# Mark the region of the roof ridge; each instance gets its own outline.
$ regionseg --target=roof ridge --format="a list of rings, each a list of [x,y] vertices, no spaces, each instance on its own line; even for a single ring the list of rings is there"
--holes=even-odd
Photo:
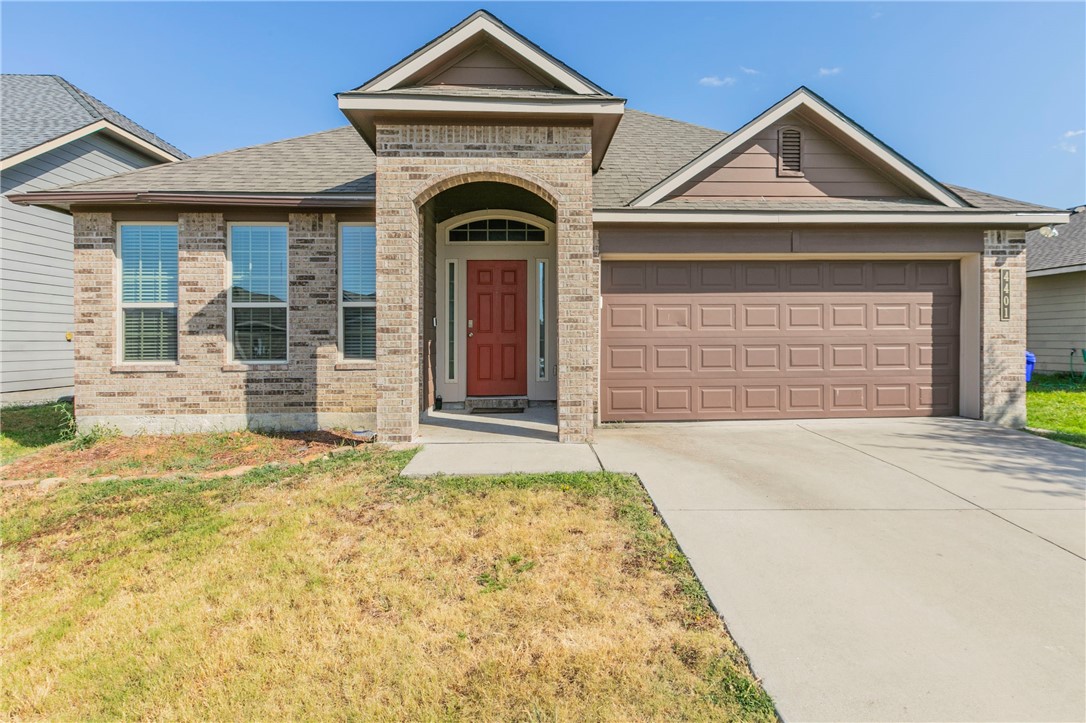
[[[61,76],[53,74],[52,76],[62,88],[72,96],[74,100],[90,114],[92,119],[106,119],[103,113],[86,99],[83,95],[87,95]]]

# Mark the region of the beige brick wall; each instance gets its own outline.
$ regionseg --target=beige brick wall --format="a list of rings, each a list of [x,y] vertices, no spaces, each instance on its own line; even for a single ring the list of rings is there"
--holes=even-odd
[[[229,362],[227,339],[226,221],[220,213],[181,213],[161,221],[176,221],[179,229],[178,362],[175,366],[120,363],[118,327],[119,314],[114,220],[110,213],[76,213],[75,217],[76,371],[76,414],[81,427],[105,422],[128,432],[242,428],[246,426],[299,429],[335,426],[374,426],[376,409],[375,362],[338,362],[337,217],[330,213],[293,213],[288,215],[290,287],[289,308],[288,364],[251,366]]]
[[[511,183],[539,194],[556,208],[558,335],[558,419],[560,440],[573,442],[591,439],[598,382],[598,260],[593,248],[591,152],[590,127],[414,125],[386,124],[377,127],[378,356],[378,421],[381,438],[391,441],[409,441],[417,434],[420,403],[420,339],[425,337],[419,307],[423,263],[421,207],[440,192],[466,182],[491,181]]]
[[[986,231],[982,261],[981,318],[981,416],[984,420],[1011,427],[1024,427],[1026,423],[1025,380],[1024,371],[1026,343],[1026,254],[1024,231]],[[1000,275],[1003,269],[1009,271],[1010,291],[1010,319],[1001,319]]]

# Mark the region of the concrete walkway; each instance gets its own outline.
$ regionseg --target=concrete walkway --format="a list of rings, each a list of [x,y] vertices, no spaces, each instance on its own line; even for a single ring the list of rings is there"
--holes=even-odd
[[[606,469],[638,473],[734,636],[787,720],[888,721],[1071,721],[1086,717],[1086,451],[966,419],[848,421],[640,425],[598,430],[595,448]]]
[[[420,427],[419,442],[424,446],[403,471],[403,475],[418,477],[439,474],[456,475],[600,471],[602,467],[591,447],[585,444],[558,444],[557,438],[556,410],[552,407],[531,407],[521,413],[473,414],[462,411],[429,412]]]

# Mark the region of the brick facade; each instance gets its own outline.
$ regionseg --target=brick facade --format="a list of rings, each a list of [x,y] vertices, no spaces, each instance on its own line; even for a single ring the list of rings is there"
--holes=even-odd
[[[425,293],[420,272],[425,266],[422,206],[442,191],[467,182],[490,181],[509,183],[531,191],[551,204],[556,210],[558,333],[558,424],[560,440],[573,442],[591,439],[598,382],[598,258],[593,246],[591,148],[591,128],[584,126],[389,125],[377,125],[377,161],[378,366],[378,432],[385,441],[409,441],[416,435],[419,417],[423,342],[427,339],[419,304]]]
[[[75,212],[76,410],[82,428],[105,422],[127,432],[229,429],[250,426],[294,429],[339,426],[376,428],[385,442],[413,439],[421,411],[433,401],[432,332],[423,322],[434,315],[433,296],[432,223],[424,218],[425,203],[444,190],[469,181],[500,181],[531,190],[556,208],[559,437],[565,442],[592,438],[599,373],[599,259],[591,218],[590,140],[587,128],[509,128],[394,126],[380,128],[378,214],[378,359],[374,362],[341,362],[338,355],[337,221],[359,219],[358,213],[276,213],[288,225],[290,279],[288,364],[251,366],[230,363],[227,342],[227,220],[240,219],[236,212],[156,214],[155,219],[179,224],[179,362],[174,365],[128,364],[119,362],[119,315],[115,245],[116,218],[109,213]],[[1026,334],[1025,235],[1019,231],[988,231],[980,261],[980,417],[1012,428],[1025,425],[1024,355]],[[1000,295],[1001,271],[1008,271],[1010,318],[1002,318]]]
[[[1024,231],[986,231],[982,258],[981,311],[981,419],[1005,426],[1018,428],[1026,425],[1025,379],[1024,371],[1026,344],[1026,251]],[[1004,270],[1008,273],[1009,291],[1009,318],[1005,319],[1001,311],[1001,274]]]
[[[74,213],[76,321],[76,415],[82,428],[105,422],[126,432],[231,429],[247,427],[301,429],[333,426],[374,427],[376,407],[374,362],[339,362],[338,348],[337,217],[330,213],[291,213],[287,218],[289,241],[289,363],[253,366],[229,363],[227,343],[227,222],[220,213],[181,213],[169,220],[178,223],[179,241],[178,316],[179,336],[177,365],[120,363],[118,326],[119,316],[115,246],[116,223],[110,213]]]

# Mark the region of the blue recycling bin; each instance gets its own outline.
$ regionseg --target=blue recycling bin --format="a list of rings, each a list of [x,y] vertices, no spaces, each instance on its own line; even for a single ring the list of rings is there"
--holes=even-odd
[[[1025,355],[1026,359],[1025,366],[1025,379],[1027,383],[1031,381],[1033,371],[1035,366],[1036,358],[1034,354],[1026,350]]]

